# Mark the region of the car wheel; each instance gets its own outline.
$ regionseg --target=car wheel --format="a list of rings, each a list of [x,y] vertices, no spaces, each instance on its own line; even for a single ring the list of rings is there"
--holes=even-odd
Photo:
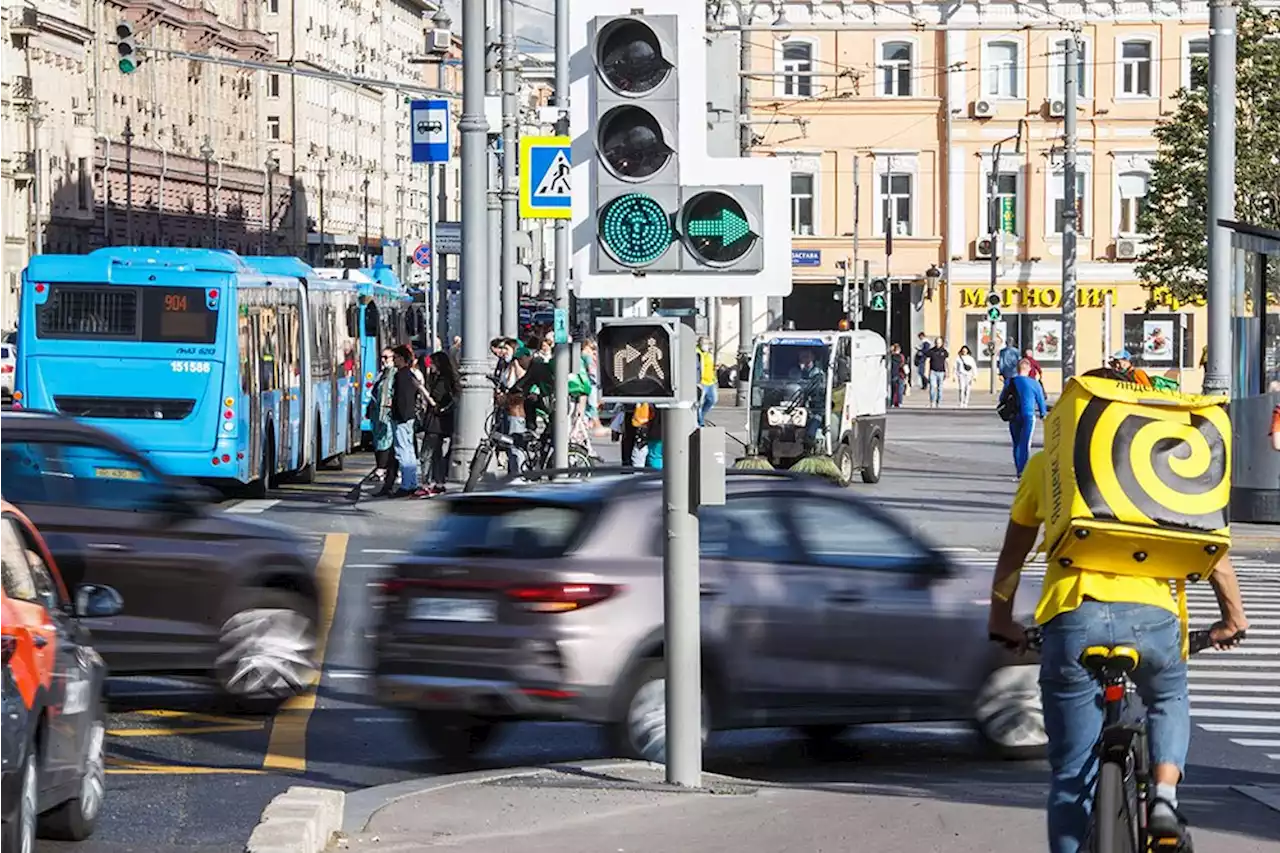
[[[1013,759],[1029,759],[1041,757],[1044,753],[1048,740],[1046,733],[1038,679],[1040,667],[1036,664],[1001,665],[993,670],[979,691],[975,704],[975,723],[983,738],[1002,756]]]
[[[84,840],[93,834],[105,795],[105,770],[104,753],[105,723],[99,719],[94,722],[86,736],[85,753],[83,757],[84,770],[80,782],[80,789],[77,797],[64,803],[42,818],[42,829],[45,837],[70,841]]]
[[[861,477],[864,483],[873,484],[879,482],[881,478],[882,456],[882,438],[877,435],[872,438],[868,451],[867,464],[861,469]]]
[[[476,758],[493,742],[500,730],[500,724],[496,721],[443,712],[419,710],[414,713],[414,725],[418,738],[425,746],[447,762],[458,763]]]
[[[847,442],[841,442],[837,447],[833,456],[833,460],[839,471],[839,486],[848,487],[852,482],[855,470],[853,455]]]
[[[28,750],[22,767],[19,793],[20,799],[12,821],[4,826],[4,850],[11,850],[20,853],[34,853],[39,808],[38,801],[38,783],[36,745],[34,739]]]
[[[608,736],[611,750],[618,756],[664,763],[666,755],[665,665],[663,661],[651,661],[643,666],[633,678],[621,704],[622,718],[608,725]],[[709,737],[711,710],[704,690],[702,696],[702,742],[704,747]]]
[[[316,625],[306,601],[296,594],[277,590],[263,590],[254,594],[249,605],[237,611],[222,626],[215,672],[219,686],[235,705],[245,710],[269,712],[287,699],[304,691],[314,682],[317,674],[313,656],[316,646]]]

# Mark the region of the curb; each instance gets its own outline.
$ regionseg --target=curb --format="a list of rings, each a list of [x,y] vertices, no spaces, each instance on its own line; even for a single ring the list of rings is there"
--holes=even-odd
[[[347,835],[363,833],[376,813],[388,806],[405,798],[465,785],[471,785],[532,775],[550,770],[573,768],[599,771],[628,766],[643,762],[613,759],[598,759],[592,761],[478,771],[411,780],[363,789],[346,795],[340,830]],[[260,853],[255,850],[245,853]],[[274,850],[261,853],[274,853]]]
[[[245,853],[322,853],[328,846],[334,834],[340,830],[346,795],[339,790],[300,786],[293,786],[278,795],[267,805],[244,848]]]

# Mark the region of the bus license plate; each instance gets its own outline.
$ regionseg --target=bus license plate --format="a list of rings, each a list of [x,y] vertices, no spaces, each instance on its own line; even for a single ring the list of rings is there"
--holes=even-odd
[[[495,602],[489,600],[437,598],[418,598],[409,603],[407,618],[411,620],[466,622],[489,622],[494,620],[496,611]]]

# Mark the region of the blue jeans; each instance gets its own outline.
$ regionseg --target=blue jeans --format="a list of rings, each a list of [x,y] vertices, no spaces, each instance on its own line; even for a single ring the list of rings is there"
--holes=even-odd
[[[1140,664],[1131,676],[1146,709],[1151,763],[1185,766],[1190,737],[1187,667],[1181,656],[1181,630],[1178,618],[1171,612],[1151,605],[1100,602],[1086,599],[1076,610],[1058,615],[1044,626],[1040,681],[1051,771],[1047,818],[1050,853],[1078,853],[1086,832],[1092,806],[1093,787],[1098,768],[1094,747],[1104,720],[1099,685],[1079,661],[1081,653],[1090,645],[1129,645],[1139,652]]]
[[[400,465],[401,481],[401,490],[415,490],[419,487],[418,468],[418,460],[414,445],[415,423],[411,421],[394,424],[394,445],[396,458]]]
[[[942,388],[945,377],[945,371],[931,371],[929,375],[929,382],[930,402],[936,404],[940,404],[942,400]]]
[[[718,397],[718,390],[716,384],[700,385],[701,395],[701,399],[697,414],[697,422],[699,427],[705,426],[705,420],[707,415],[716,404]]]
[[[1012,441],[1014,462],[1017,474],[1021,476],[1030,456],[1031,445],[1035,424],[1035,414],[1021,413],[1008,423]]]

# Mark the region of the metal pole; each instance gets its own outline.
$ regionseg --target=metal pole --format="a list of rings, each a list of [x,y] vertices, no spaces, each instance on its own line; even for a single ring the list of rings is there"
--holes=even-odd
[[[34,213],[34,252],[37,256],[43,253],[43,222],[42,193],[43,187],[42,174],[42,162],[39,133],[39,129],[43,119],[39,106],[39,102],[35,102],[31,113],[32,133],[33,179]]]
[[[989,293],[995,293],[997,288],[999,250],[999,202],[997,195],[1001,153],[1001,147],[998,142],[992,149],[992,160],[987,180],[988,194],[988,228],[990,248],[990,266]],[[988,314],[989,332],[991,351],[989,367],[989,390],[993,395],[996,389],[997,357],[995,326],[997,321],[989,319]],[[988,312],[992,305],[988,304]]]
[[[518,227],[518,213],[516,176],[518,148],[518,88],[516,62],[515,17],[513,0],[501,0],[501,28],[502,138],[503,142],[501,198],[501,333],[512,336],[518,335],[518,313],[519,297],[516,277],[517,261],[515,238]]]
[[[896,227],[896,204],[892,195],[893,177],[893,155],[888,156],[886,174],[888,192],[884,194],[887,200],[888,215],[886,223],[885,248],[885,339],[888,346],[892,347],[892,316],[893,284],[891,276],[891,257],[893,249],[893,238]]]
[[[663,555],[664,586],[665,702],[666,743],[665,767],[666,783],[688,787],[700,787],[702,764],[701,656],[698,521],[691,503],[690,435],[695,426],[692,397],[692,370],[677,379],[680,401],[662,410],[662,429],[664,450],[663,495],[666,540]]]
[[[318,170],[319,180],[319,245],[318,266],[326,266],[325,259],[327,255],[326,232],[325,199],[325,170],[323,167]]]
[[[274,254],[275,243],[274,238],[274,175],[275,169],[274,165],[269,165],[267,176],[267,212],[268,216],[266,230],[264,237],[264,254]]]
[[[856,286],[860,245],[860,158],[856,154],[853,158],[853,227],[852,250],[852,267],[846,266],[845,285],[847,292],[849,277],[853,276]],[[858,316],[861,312],[862,289],[858,289],[857,294],[856,306],[850,303],[848,293],[846,292],[844,301],[847,318],[852,317],[851,324],[856,330],[858,323]]]
[[[134,134],[131,127],[131,119],[126,117],[123,137],[125,142],[126,150],[126,245],[133,245],[133,228],[132,163],[133,142]]]
[[[736,406],[747,406],[750,388],[748,379],[752,349],[754,320],[753,299],[745,295],[739,298],[739,312],[738,379],[736,391]],[[750,78],[745,74],[751,68],[751,42],[745,33],[739,33],[739,88],[738,111],[740,146],[740,156],[748,156],[753,144],[753,136],[750,124]],[[739,20],[743,20],[749,5],[740,1],[736,3]]]
[[[862,262],[861,282],[859,286],[859,309],[854,318],[854,329],[859,330],[862,317],[862,302],[865,298],[869,290],[870,280],[870,260],[865,258]]]
[[[555,102],[559,113],[556,124],[556,134],[569,136],[569,101],[570,95],[569,66],[569,0],[555,0]],[[568,468],[568,437],[569,429],[568,384],[570,372],[570,347],[566,344],[557,344],[555,354],[555,391],[553,468],[560,469]],[[568,275],[571,259],[568,228],[565,220],[557,219],[555,223],[554,263],[555,309],[567,313],[569,308]]]
[[[1112,303],[1112,294],[1109,288],[1104,295],[1104,309],[1102,327],[1102,356],[1100,364],[1107,364],[1109,356],[1112,351],[1111,346],[1111,325]]]
[[[1231,386],[1232,331],[1231,326],[1231,245],[1228,230],[1220,225],[1220,221],[1234,219],[1236,124],[1236,37],[1237,9],[1234,0],[1210,0],[1210,57],[1208,205],[1208,353],[1203,389],[1206,394],[1229,394]]]
[[[428,187],[427,212],[427,234],[426,241],[430,248],[430,266],[426,267],[427,279],[424,289],[425,293],[427,328],[425,336],[427,349],[434,352],[434,339],[438,333],[437,328],[438,319],[435,302],[436,292],[436,269],[441,263],[435,243],[436,200],[435,195],[435,164],[427,162],[426,167]],[[408,248],[402,238],[400,253],[402,257]]]
[[[488,122],[491,112],[489,104],[500,100],[502,77],[499,64],[501,49],[499,31],[501,0],[486,0],[486,48],[484,53],[486,105],[484,111],[488,133],[487,229],[490,236],[488,248],[487,285],[489,289],[486,329],[486,340],[500,334],[501,304],[500,282],[502,274],[501,231],[502,221],[500,188],[501,156],[497,149],[502,127],[495,129]]]
[[[460,122],[462,158],[462,246],[460,278],[463,326],[461,368],[462,392],[452,462],[453,479],[464,481],[473,454],[482,436],[492,402],[486,378],[488,287],[486,271],[488,234],[484,214],[487,179],[486,158],[487,123],[484,115],[485,70],[483,62],[469,61],[463,64],[463,111]],[[485,0],[462,0],[463,36],[463,55],[469,57],[482,57],[485,51]]]
[[[369,235],[368,231],[369,213],[369,179],[367,173],[362,181],[363,199],[363,213],[362,236],[360,253],[362,261],[367,267],[369,263],[368,241]]]
[[[847,259],[841,262],[841,273],[840,277],[842,292],[842,303],[844,318],[848,321],[852,312],[852,307],[850,301],[850,272],[849,267],[851,262]]]
[[[1077,270],[1077,166],[1077,114],[1078,32],[1072,31],[1066,42],[1064,78],[1064,226],[1062,238],[1062,283],[1062,377],[1063,389],[1076,372]]]

